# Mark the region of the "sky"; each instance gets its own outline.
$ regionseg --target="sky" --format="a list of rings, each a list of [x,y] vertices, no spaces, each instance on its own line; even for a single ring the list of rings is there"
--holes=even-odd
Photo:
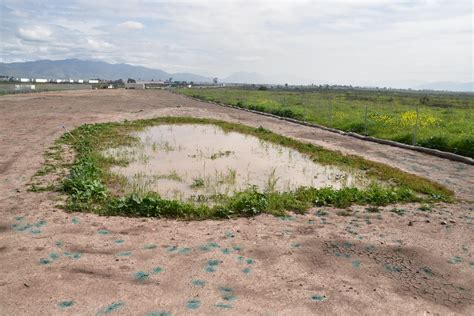
[[[219,1],[89,0],[48,1],[44,0],[0,0],[0,62],[12,62],[51,59],[77,58],[99,60],[112,63],[126,63],[160,69],[169,72],[190,72],[202,75],[223,78],[235,72],[253,72],[263,74],[269,82],[349,84],[355,85],[405,87],[430,82],[444,81],[463,82],[473,81],[473,2],[469,0],[390,0],[246,1]]]

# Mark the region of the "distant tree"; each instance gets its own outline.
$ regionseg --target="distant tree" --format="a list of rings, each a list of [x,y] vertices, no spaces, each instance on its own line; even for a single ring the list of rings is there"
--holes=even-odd
[[[216,84],[218,83],[218,78],[216,77],[214,78],[213,79],[213,83]]]
[[[430,103],[430,100],[428,96],[422,96],[424,97],[420,98],[420,103],[426,105]]]
[[[136,80],[131,78],[128,78],[127,83],[136,83]]]

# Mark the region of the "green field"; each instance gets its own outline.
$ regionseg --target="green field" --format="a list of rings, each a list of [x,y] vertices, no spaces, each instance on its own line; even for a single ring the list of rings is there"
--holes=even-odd
[[[55,84],[57,83],[25,83],[13,82],[15,83],[7,82],[0,82],[0,96],[3,95],[13,94],[28,93],[42,92],[51,91],[79,90],[89,90],[93,87],[89,84],[67,83]],[[31,86],[35,86],[34,90],[31,90]]]
[[[342,130],[400,142],[409,144],[413,144],[415,139],[416,145],[450,152],[474,158],[474,94],[383,90],[366,90],[319,88],[300,90],[267,89],[264,87],[252,88],[186,88],[176,89],[180,93],[204,100],[224,103],[244,108],[266,112],[285,117],[298,119]]]

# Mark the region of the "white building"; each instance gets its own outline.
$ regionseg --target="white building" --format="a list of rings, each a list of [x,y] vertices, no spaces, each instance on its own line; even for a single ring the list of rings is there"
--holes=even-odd
[[[91,79],[87,81],[90,82],[88,83],[95,84],[99,83],[99,80],[95,79]]]
[[[61,79],[56,79],[56,81],[55,79],[56,83],[61,83],[64,81]]]
[[[20,82],[30,82],[30,79],[28,78],[20,78]]]
[[[46,83],[49,81],[46,79],[37,79],[39,78],[35,79],[35,82],[38,83]]]
[[[78,82],[78,83],[82,83],[80,84],[84,83],[84,80],[83,79],[79,79]]]
[[[17,86],[16,84],[14,88],[15,90],[16,91],[22,91],[35,90],[35,85],[21,85],[17,84]]]
[[[74,83],[74,80],[73,79],[69,79],[69,83]]]

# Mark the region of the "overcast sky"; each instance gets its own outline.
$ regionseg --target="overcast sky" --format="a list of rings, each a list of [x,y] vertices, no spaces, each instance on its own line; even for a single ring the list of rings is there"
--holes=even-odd
[[[160,69],[170,72],[188,72],[221,78],[238,71],[258,72],[273,80],[285,82],[407,86],[419,83],[442,81],[473,81],[473,10],[471,0],[407,0],[403,1],[385,0],[254,1],[213,1],[93,0],[58,1],[34,0],[0,0],[0,61],[5,62],[71,58],[94,59],[114,63],[127,63]]]

